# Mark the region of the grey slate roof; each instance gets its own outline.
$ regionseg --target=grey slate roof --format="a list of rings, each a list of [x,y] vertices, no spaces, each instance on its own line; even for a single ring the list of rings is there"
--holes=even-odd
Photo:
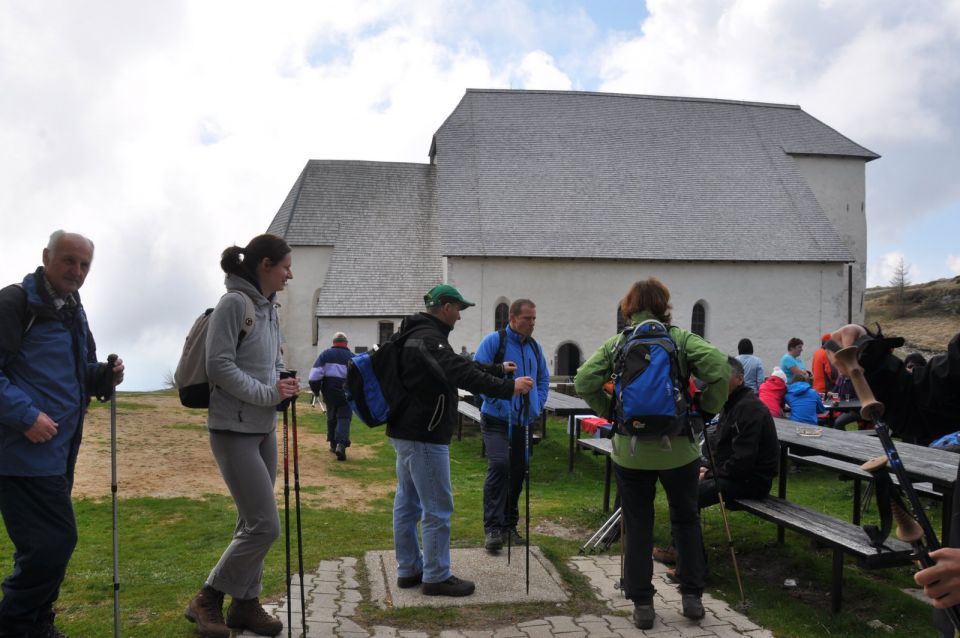
[[[334,250],[316,308],[317,316],[395,316],[423,310],[422,295],[442,279],[442,269],[435,209],[435,168],[426,164],[311,160],[307,164],[267,231],[285,237],[290,245],[334,245]]]
[[[658,260],[852,261],[853,256],[836,234],[789,154],[853,157],[869,161],[878,157],[802,111],[798,106],[699,99],[552,91],[470,90],[435,134],[430,156],[436,166],[442,254],[453,256],[516,256],[569,258],[620,258]]]

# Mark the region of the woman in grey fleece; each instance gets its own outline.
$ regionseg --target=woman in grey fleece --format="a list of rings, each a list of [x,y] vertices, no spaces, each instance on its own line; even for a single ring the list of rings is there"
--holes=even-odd
[[[279,372],[283,369],[275,296],[292,277],[290,248],[281,238],[271,235],[258,235],[244,248],[233,246],[223,251],[221,260],[227,290],[210,317],[206,345],[206,368],[212,388],[208,417],[209,440],[213,454],[239,513],[233,539],[208,577],[205,584],[187,608],[186,617],[197,624],[197,633],[204,638],[229,638],[231,630],[247,630],[272,637],[282,631],[282,622],[266,613],[259,602],[264,557],[279,535],[280,523],[274,492],[277,464],[276,405],[297,393],[300,384],[296,378],[279,380]],[[225,593],[232,597],[225,621],[222,609]],[[251,326],[249,308],[252,303],[254,318]]]

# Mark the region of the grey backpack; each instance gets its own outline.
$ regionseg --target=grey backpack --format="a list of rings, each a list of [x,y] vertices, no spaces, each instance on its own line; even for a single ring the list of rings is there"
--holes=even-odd
[[[214,309],[209,308],[197,318],[187,335],[184,347],[174,375],[174,379],[182,406],[193,408],[208,408],[212,389],[206,371],[206,339],[210,317]],[[236,294],[241,296],[244,301],[245,312],[237,344],[238,347],[246,335],[252,332],[256,322],[255,307],[252,299],[245,293],[238,291],[229,291],[225,294]]]

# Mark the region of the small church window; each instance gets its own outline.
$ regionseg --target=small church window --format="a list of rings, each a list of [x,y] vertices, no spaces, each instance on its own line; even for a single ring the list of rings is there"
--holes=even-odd
[[[691,331],[701,337],[705,337],[705,308],[703,303],[698,301],[698,302],[694,304],[691,323]]]
[[[378,344],[382,344],[389,340],[394,333],[394,323],[389,321],[379,321],[378,340]]]
[[[495,319],[494,330],[498,331],[505,328],[508,323],[509,306],[505,303],[500,303],[496,306],[495,313]]]

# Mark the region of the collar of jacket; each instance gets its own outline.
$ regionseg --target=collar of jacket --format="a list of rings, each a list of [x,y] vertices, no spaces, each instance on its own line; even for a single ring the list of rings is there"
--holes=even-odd
[[[407,327],[410,328],[426,323],[430,323],[437,329],[441,331],[445,339],[454,328],[438,318],[426,312],[421,312],[416,315],[411,316]]]
[[[31,307],[36,316],[50,318],[60,317],[53,301],[46,289],[44,267],[40,266],[32,273],[27,275],[22,282],[23,289],[27,296],[27,302]],[[82,304],[79,292],[71,293],[76,303],[72,308],[81,308]]]
[[[225,278],[225,286],[227,290],[236,290],[247,294],[253,301],[256,306],[261,306],[273,303],[276,296],[275,292],[269,299],[264,296],[257,287],[247,278],[232,274],[227,274]]]
[[[741,385],[732,392],[728,397],[723,409],[727,411],[730,409],[745,396],[752,391],[747,385]]]

